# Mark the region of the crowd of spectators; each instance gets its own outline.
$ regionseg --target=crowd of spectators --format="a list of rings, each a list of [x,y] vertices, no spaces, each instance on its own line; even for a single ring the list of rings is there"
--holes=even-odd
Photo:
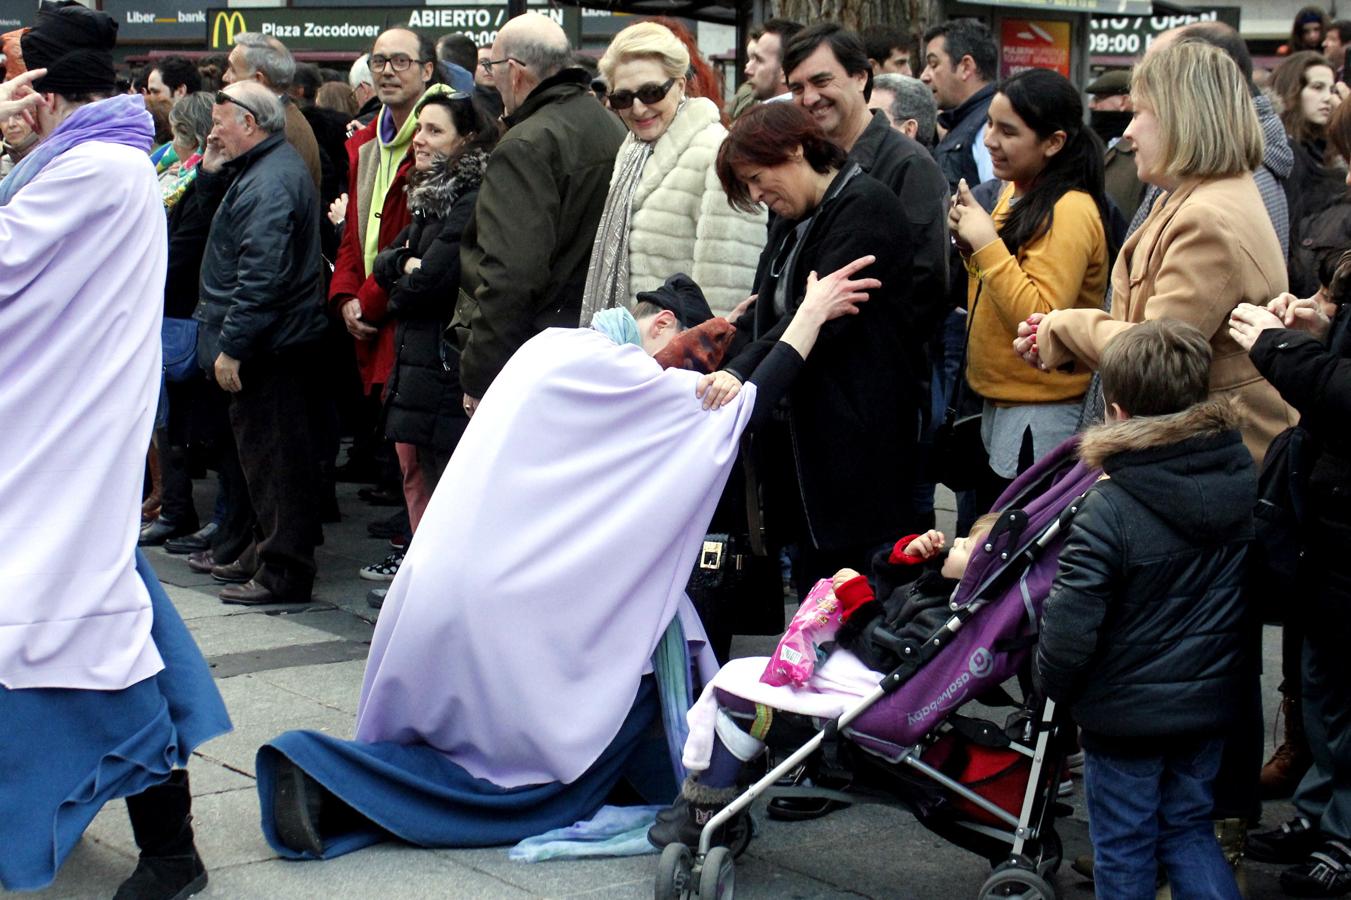
[[[1112,702],[1065,673],[1053,647],[1042,651],[1049,681],[1084,718],[1095,861],[1104,897],[1153,888],[1155,854],[1128,852],[1132,840],[1160,840],[1159,860],[1220,822],[1231,862],[1266,799],[1294,796],[1298,818],[1247,841],[1249,858],[1288,865],[1281,882],[1294,895],[1335,896],[1351,891],[1351,677],[1343,648],[1351,633],[1345,567],[1351,453],[1345,441],[1348,294],[1351,290],[1351,106],[1343,79],[1351,25],[1306,7],[1264,91],[1240,35],[1213,21],[1161,34],[1133,69],[1100,73],[1083,86],[1043,68],[999,78],[997,41],[983,22],[960,17],[931,26],[914,46],[903,31],[768,19],[749,35],[743,86],[729,99],[689,33],[669,19],[639,22],[619,32],[598,61],[576,54],[559,26],[539,14],[512,19],[489,46],[389,27],[345,73],[300,62],[276,37],[243,32],[225,57],[160,57],[128,81],[155,119],[153,162],[167,220],[162,384],[142,503],[141,546],[162,546],[222,584],[221,601],[246,606],[310,601],[324,522],[338,520],[337,482],[363,481],[362,499],[392,509],[370,532],[387,543],[358,574],[377,585],[394,581],[433,496],[456,493],[445,473],[467,428],[514,354],[547,328],[614,327],[615,310],[632,310],[633,342],[657,348],[691,325],[680,316],[691,290],[730,331],[724,361],[700,388],[706,409],[732,401],[744,383],[790,384],[772,409],[757,408],[743,458],[714,521],[763,520],[767,551],[799,598],[825,573],[866,568],[875,550],[933,526],[938,446],[965,419],[978,464],[957,483],[960,534],[1022,473],[1084,428],[1171,414],[1233,436],[1223,467],[1234,497],[1248,497],[1293,429],[1303,435],[1304,518],[1294,527],[1303,552],[1283,624],[1281,746],[1263,766],[1255,614],[1226,616],[1236,637],[1216,656],[1233,674],[1195,734],[1140,715],[1114,735],[1094,706]],[[869,257],[867,296],[800,344],[792,323],[819,280]],[[1191,393],[1152,413],[1148,397],[1095,374],[1139,353],[1174,354]],[[31,114],[4,120],[0,175],[19,172],[40,142]],[[1147,780],[1159,792],[1145,822],[1107,824],[1107,797]],[[1237,604],[1231,571],[1208,555],[1187,602]],[[1112,591],[1064,569],[1047,617],[1094,592],[1111,619]],[[192,475],[203,462],[216,474],[210,517],[199,518]],[[714,647],[725,656],[734,627],[719,609],[701,609]],[[1138,574],[1129,533],[1100,565]],[[1180,697],[1210,677],[1182,666],[1167,671]],[[1171,602],[1169,627],[1200,628]],[[1246,511],[1231,531],[1244,546],[1252,524]],[[1222,865],[1217,896],[1237,895]]]

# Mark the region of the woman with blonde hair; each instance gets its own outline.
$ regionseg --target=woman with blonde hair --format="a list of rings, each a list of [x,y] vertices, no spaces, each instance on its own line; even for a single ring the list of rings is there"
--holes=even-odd
[[[1240,303],[1262,304],[1286,290],[1286,262],[1251,172],[1262,159],[1263,141],[1252,99],[1236,63],[1220,49],[1199,41],[1185,39],[1146,55],[1132,75],[1131,96],[1136,115],[1125,133],[1136,146],[1135,162],[1140,180],[1166,191],[1143,224],[1123,245],[1112,272],[1112,311],[1073,309],[1033,315],[1021,326],[1013,347],[1030,363],[1048,370],[1096,369],[1107,344],[1119,333],[1147,319],[1172,318],[1192,324],[1209,338],[1214,356],[1209,377],[1212,395],[1233,397],[1244,411],[1244,442],[1259,464],[1273,436],[1296,421],[1293,412],[1260,374],[1226,329],[1229,313]]]
[[[581,326],[586,326],[597,311],[630,304],[636,292],[657,289],[672,273],[685,272],[700,286],[715,314],[726,315],[750,293],[766,234],[764,212],[748,213],[731,208],[723,191],[713,162],[726,135],[717,104],[705,98],[686,96],[690,51],[666,26],[653,22],[640,22],[619,32],[600,61],[600,71],[609,88],[608,102],[630,131],[617,157],[603,214],[595,239],[582,305]]]

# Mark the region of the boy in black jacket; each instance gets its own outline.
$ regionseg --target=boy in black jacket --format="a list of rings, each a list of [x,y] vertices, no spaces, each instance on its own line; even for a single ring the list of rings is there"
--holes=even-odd
[[[1164,866],[1176,897],[1239,898],[1236,882],[1211,829],[1212,787],[1220,763],[1224,731],[1234,718],[1244,662],[1244,570],[1256,495],[1254,466],[1237,430],[1238,417],[1227,402],[1207,400],[1211,350],[1206,338],[1189,324],[1160,320],[1138,325],[1118,336],[1105,351],[1100,369],[1109,422],[1085,434],[1078,453],[1087,464],[1102,467],[1106,476],[1089,491],[1071,525],[1044,613],[1037,658],[1037,682],[1049,698],[1068,705],[1082,730],[1085,790],[1094,850],[1094,881],[1098,898],[1153,898],[1159,864]]]

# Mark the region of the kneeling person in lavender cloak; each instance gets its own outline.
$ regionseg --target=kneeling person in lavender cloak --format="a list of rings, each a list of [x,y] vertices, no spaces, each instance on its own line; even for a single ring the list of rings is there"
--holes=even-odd
[[[588,818],[615,794],[666,804],[675,796],[682,735],[656,736],[679,728],[693,694],[688,672],[711,679],[717,666],[684,588],[743,432],[767,417],[804,363],[824,322],[856,311],[878,281],[854,276],[874,260],[866,256],[809,285],[804,300],[779,341],[745,385],[711,371],[730,342],[733,325],[712,317],[697,287],[682,275],[639,297],[634,313],[620,307],[599,312],[590,329],[549,329],[527,342],[497,377],[471,421],[388,593],[372,642],[352,742],[313,732],[288,732],[259,749],[257,770],[265,836],[277,851],[292,858],[330,858],[390,838],[422,846],[464,847],[506,844]]]

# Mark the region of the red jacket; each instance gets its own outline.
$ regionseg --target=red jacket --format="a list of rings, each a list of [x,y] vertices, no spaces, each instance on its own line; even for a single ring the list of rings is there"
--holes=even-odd
[[[341,305],[354,296],[360,301],[363,319],[379,328],[378,334],[370,340],[355,340],[357,361],[364,388],[368,391],[387,382],[396,357],[394,342],[395,323],[386,316],[388,295],[365,269],[363,241],[367,203],[358,203],[358,197],[370,197],[374,184],[379,148],[375,141],[378,125],[383,115],[383,109],[371,122],[348,139],[345,145],[349,156],[348,211],[329,291],[329,301],[335,315],[341,316]],[[381,249],[386,248],[411,220],[405,188],[412,161],[410,154],[401,162],[386,196],[380,215],[379,244]]]

